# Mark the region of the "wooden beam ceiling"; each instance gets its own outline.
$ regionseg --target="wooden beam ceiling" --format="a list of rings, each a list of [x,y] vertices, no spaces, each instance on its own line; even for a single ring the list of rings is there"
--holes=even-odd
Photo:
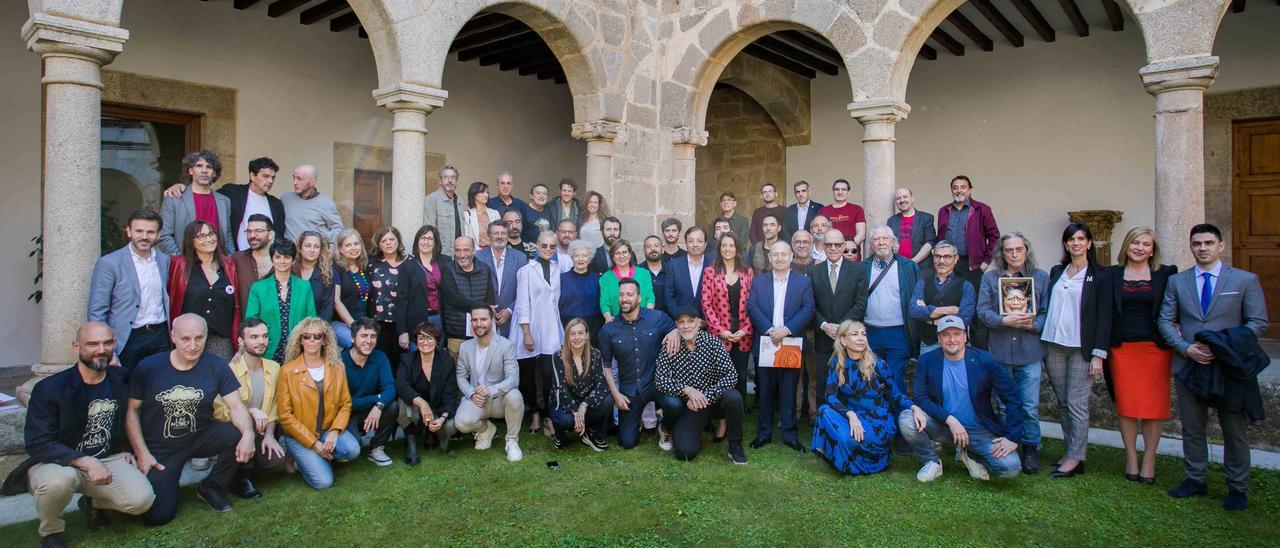
[[[233,5],[234,9],[240,10],[244,10],[258,3],[261,0],[234,0]]]
[[[965,46],[941,28],[935,28],[929,37],[955,56],[963,56],[965,52]]]
[[[765,36],[755,42],[762,47],[820,72],[834,76],[839,74],[838,65],[830,63],[772,36]]]
[[[992,4],[990,0],[970,0],[970,2],[992,25],[1015,47],[1023,47],[1024,43],[1024,35]]]
[[[351,9],[346,0],[326,0],[312,7],[307,8],[300,13],[299,18],[300,23],[304,25],[310,25]]]
[[[268,5],[268,16],[272,18],[277,18],[284,15],[293,10],[307,3],[312,0],[277,0]]]
[[[946,20],[951,23],[982,50],[989,52],[994,50],[994,41],[988,37],[970,20],[957,10],[952,12]]]
[[[926,44],[927,45],[922,45],[919,56],[923,57],[928,60],[936,60],[938,55],[937,50],[930,46]]]
[[[1022,15],[1027,22],[1041,37],[1046,42],[1054,42],[1056,38],[1055,30],[1053,28],[1030,0],[1012,0],[1013,5]]]
[[[1107,17],[1110,29],[1117,32],[1124,30],[1124,20],[1119,5],[1113,0],[1100,0]]]
[[[1073,28],[1080,38],[1089,36],[1089,26],[1075,0],[1058,0],[1059,4],[1065,13]]]
[[[510,38],[492,42],[482,46],[460,50],[457,57],[460,62],[465,62],[485,56],[527,47],[543,42],[540,36],[534,32],[530,31]]]
[[[329,25],[331,32],[341,32],[358,25],[359,22],[358,18],[354,12],[348,12],[348,13],[341,15],[330,20]]]

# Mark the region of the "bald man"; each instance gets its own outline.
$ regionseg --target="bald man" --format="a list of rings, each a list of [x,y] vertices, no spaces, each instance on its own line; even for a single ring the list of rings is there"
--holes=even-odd
[[[331,198],[320,194],[317,188],[317,169],[308,163],[296,167],[292,172],[294,192],[284,194],[281,198],[285,212],[285,237],[292,241],[296,241],[297,236],[308,230],[315,231],[325,235],[329,242],[333,243],[337,236],[344,228],[335,203]]]
[[[0,494],[13,495],[28,491],[32,493],[40,523],[41,546],[65,546],[63,511],[75,493],[81,493],[79,508],[85,516],[89,531],[99,531],[107,525],[106,509],[137,515],[148,511],[154,498],[151,486],[135,466],[123,432],[127,392],[124,368],[110,367],[115,343],[114,331],[104,323],[90,322],[81,326],[72,345],[78,357],[75,365],[36,384],[28,404],[25,429],[25,445],[29,458],[10,473]]]
[[[192,458],[219,457],[208,477],[200,483],[197,496],[216,512],[230,511],[231,504],[225,493],[234,478],[241,463],[248,462],[255,450],[255,430],[247,409],[238,395],[239,383],[225,360],[204,352],[207,330],[204,319],[195,314],[184,314],[174,320],[171,333],[174,350],[149,357],[141,361],[130,376],[129,396],[125,427],[137,461],[137,468],[148,477],[157,498],[142,519],[147,525],[162,525],[172,520],[177,513],[179,481],[184,464]],[[231,423],[214,420],[214,399],[220,395],[230,414]]]

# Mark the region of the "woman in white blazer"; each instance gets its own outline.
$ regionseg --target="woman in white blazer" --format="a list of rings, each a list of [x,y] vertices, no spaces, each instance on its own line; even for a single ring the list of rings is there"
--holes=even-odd
[[[486,206],[490,196],[487,183],[475,182],[470,185],[467,195],[467,207],[461,214],[462,235],[470,236],[476,243],[477,249],[489,246],[488,227],[490,223],[501,220],[499,213],[494,209]]]
[[[539,432],[541,427],[551,428],[549,416],[543,410],[548,397],[547,388],[551,386],[552,356],[560,350],[563,339],[563,329],[559,314],[560,284],[560,270],[552,261],[556,251],[556,235],[548,230],[537,237],[538,253],[534,260],[529,262],[517,272],[517,294],[513,321],[518,328],[511,330],[511,338],[516,347],[521,373],[520,391],[525,395],[526,407],[532,414],[530,430],[533,434]]]

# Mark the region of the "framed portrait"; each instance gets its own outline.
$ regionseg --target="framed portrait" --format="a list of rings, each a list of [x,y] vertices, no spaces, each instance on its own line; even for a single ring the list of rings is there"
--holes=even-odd
[[[1021,313],[1036,314],[1038,304],[1035,297],[1034,279],[1030,277],[1003,277],[998,280],[999,284],[998,288],[1000,297],[999,303],[1001,316],[1015,313]]]

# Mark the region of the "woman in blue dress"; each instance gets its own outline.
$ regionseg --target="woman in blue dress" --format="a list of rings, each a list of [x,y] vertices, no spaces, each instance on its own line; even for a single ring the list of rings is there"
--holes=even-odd
[[[827,380],[826,403],[820,407],[812,442],[812,448],[840,472],[856,475],[879,473],[888,467],[890,453],[890,445],[896,433],[896,411],[911,408],[917,428],[923,428],[925,415],[892,381],[892,376],[884,360],[878,359],[868,346],[866,327],[860,322],[850,320],[842,323],[837,329],[835,350]]]

